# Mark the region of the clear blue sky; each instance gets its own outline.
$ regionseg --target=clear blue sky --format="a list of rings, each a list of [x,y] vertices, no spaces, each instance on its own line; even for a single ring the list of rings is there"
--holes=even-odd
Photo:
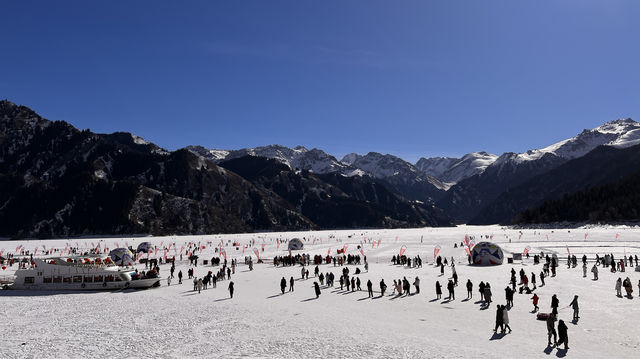
[[[0,25],[0,97],[29,106],[50,120],[66,120],[78,128],[99,132],[130,131],[171,150],[195,143],[213,148],[241,148],[275,143],[320,148],[335,155],[373,151],[395,154],[412,161],[422,156],[457,155],[479,150],[498,153],[539,148],[619,117],[640,117],[640,1],[593,0],[479,1],[267,1],[16,1],[3,3]]]

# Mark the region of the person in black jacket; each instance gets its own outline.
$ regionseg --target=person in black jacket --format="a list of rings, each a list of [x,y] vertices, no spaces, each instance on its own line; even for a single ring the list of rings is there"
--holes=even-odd
[[[436,289],[436,295],[437,295],[436,299],[441,299],[442,292],[441,285],[438,280],[437,282],[436,280],[436,285],[435,283]]]
[[[449,300],[455,300],[454,286],[454,282],[451,280],[450,279],[447,286],[449,293]]]
[[[367,286],[369,297],[373,298],[373,295],[372,284],[371,280],[368,280],[367,282]]]
[[[317,282],[314,282],[314,285],[316,297],[317,299],[321,293],[319,285]]]
[[[468,295],[467,299],[473,298],[472,297],[472,293],[473,285],[470,279],[469,278],[466,284],[466,288],[467,288]]]
[[[230,281],[228,288],[230,294],[230,298],[233,298],[234,288],[234,282],[232,281]]]
[[[381,297],[383,297],[385,293],[387,286],[384,281],[384,279],[383,278],[380,282]]]
[[[281,291],[281,293],[284,294],[286,287],[286,280],[283,276],[280,283]]]
[[[563,320],[559,320],[558,325],[558,335],[559,339],[557,343],[557,345],[564,343],[564,349],[567,350],[569,349],[568,344],[568,340],[567,327]]]

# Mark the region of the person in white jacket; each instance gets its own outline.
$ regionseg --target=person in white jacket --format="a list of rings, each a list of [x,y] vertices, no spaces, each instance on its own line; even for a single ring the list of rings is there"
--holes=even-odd
[[[502,308],[503,318],[503,322],[504,328],[503,332],[504,334],[504,330],[508,329],[510,334],[512,331],[509,325],[509,321],[508,312],[507,308],[503,305]]]

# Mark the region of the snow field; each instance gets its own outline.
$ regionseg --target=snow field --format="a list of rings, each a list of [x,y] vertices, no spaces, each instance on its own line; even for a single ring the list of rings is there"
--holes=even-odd
[[[639,272],[611,273],[600,266],[600,281],[592,281],[591,272],[583,279],[580,258],[584,252],[592,259],[594,253],[613,253],[618,259],[623,253],[640,255],[640,230],[633,228],[596,228],[537,230],[507,230],[495,226],[474,227],[462,226],[458,228],[394,230],[370,230],[142,238],[102,238],[110,249],[126,241],[135,248],[143,240],[158,245],[176,242],[179,250],[184,242],[210,243],[201,256],[194,273],[199,277],[220,267],[202,266],[202,260],[215,256],[214,249],[222,238],[229,258],[238,258],[239,265],[232,276],[236,289],[233,299],[229,299],[226,280],[198,294],[186,277],[189,261],[176,262],[176,272],[182,270],[185,282],[178,286],[177,277],[166,287],[169,265],[160,265],[163,284],[160,288],[136,291],[55,293],[51,292],[0,291],[0,313],[3,319],[0,328],[0,358],[71,358],[97,356],[182,358],[219,356],[228,357],[356,357],[501,358],[508,357],[537,358],[549,356],[590,357],[605,355],[626,358],[634,357],[640,345],[640,330],[635,324],[640,304],[638,289]],[[481,235],[490,235],[507,252],[521,252],[529,244],[532,254],[554,250],[560,259],[557,278],[546,278],[546,286],[537,289],[540,311],[549,312],[551,294],[557,294],[560,301],[560,317],[569,325],[569,352],[546,347],[546,322],[535,320],[529,295],[515,294],[514,306],[509,312],[511,334],[494,336],[495,304],[505,304],[504,289],[508,284],[510,267],[536,273],[537,285],[542,265],[533,265],[533,259],[494,267],[467,266],[464,249],[452,247],[464,240],[465,234],[472,235],[479,244]],[[332,288],[323,287],[321,297],[315,300],[312,264],[308,280],[300,280],[300,266],[274,268],[271,260],[274,255],[287,255],[285,242],[277,251],[274,239],[288,239],[306,237],[304,253],[325,255],[347,245],[347,253],[358,254],[359,241],[383,239],[380,246],[372,249],[369,242],[362,245],[369,262],[369,271],[360,275],[362,292],[339,291],[340,266],[320,265],[321,273],[334,272],[336,285]],[[433,247],[438,244],[442,247],[439,255],[456,258],[459,280],[455,301],[447,301],[446,283],[452,272],[448,266],[443,277],[433,265]],[[389,296],[393,280],[405,277],[412,283],[417,275],[421,281],[421,294],[406,297]],[[259,249],[265,241],[264,264],[256,264],[252,272],[243,264],[242,247],[253,239]],[[421,269],[393,266],[389,260],[404,245],[409,258],[419,254],[425,263]],[[64,248],[66,240],[0,242],[0,249],[13,252],[20,243],[29,249],[41,246]],[[634,299],[616,298],[614,289],[615,279],[629,276],[634,284]],[[491,282],[494,303],[487,309],[482,309],[477,288],[480,281]],[[571,325],[572,310],[566,307],[575,294],[579,295],[581,320]],[[283,277],[296,279],[294,292],[280,295],[279,281]],[[566,247],[579,258],[579,267],[566,270]],[[465,302],[467,278],[474,283],[473,299]],[[365,289],[368,278],[373,282],[376,298],[370,300]],[[435,280],[443,284],[443,300],[435,300]],[[388,287],[386,297],[379,297],[379,282],[383,277]],[[226,243],[234,239],[241,243],[239,251]],[[82,247],[100,239],[77,240]],[[247,247],[244,255],[254,257],[252,247]],[[4,271],[3,275],[11,273],[15,266]],[[355,266],[350,266],[350,275],[354,274]]]

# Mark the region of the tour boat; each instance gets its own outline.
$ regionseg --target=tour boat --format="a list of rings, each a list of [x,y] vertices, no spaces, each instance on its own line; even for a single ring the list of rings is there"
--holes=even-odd
[[[23,290],[66,290],[70,291],[83,290],[98,290],[139,289],[160,286],[160,279],[155,272],[148,273],[143,276],[130,268],[124,268],[113,265],[108,265],[99,259],[92,261],[85,259],[77,260],[60,258],[38,259],[34,258],[29,265],[15,271],[15,280],[9,288]]]

